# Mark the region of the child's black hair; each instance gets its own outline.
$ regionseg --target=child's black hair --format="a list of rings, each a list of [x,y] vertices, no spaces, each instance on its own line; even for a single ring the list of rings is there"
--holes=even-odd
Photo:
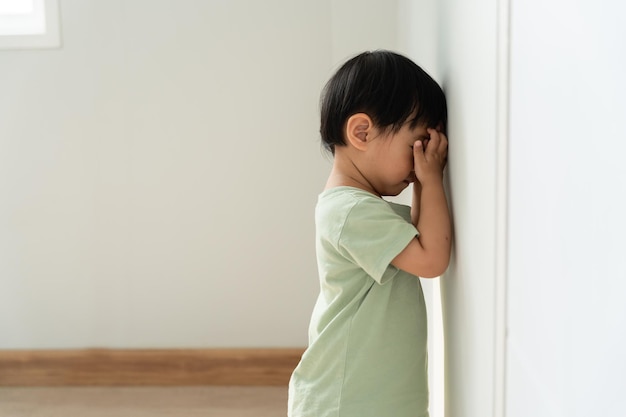
[[[344,127],[346,122],[351,115],[362,112],[368,115],[377,127],[397,132],[408,121],[412,129],[419,124],[425,124],[429,127],[436,127],[441,124],[444,129],[447,123],[447,110],[445,96],[441,88],[423,69],[406,57],[390,51],[380,50],[360,54],[344,63],[328,82],[323,90],[320,103],[321,117],[320,131],[323,145],[334,155],[335,146],[345,146]]]

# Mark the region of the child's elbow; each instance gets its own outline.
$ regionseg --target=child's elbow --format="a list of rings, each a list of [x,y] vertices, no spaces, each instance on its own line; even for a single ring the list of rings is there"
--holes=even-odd
[[[433,268],[432,270],[428,270],[418,276],[422,278],[430,279],[432,278],[436,278],[440,277],[444,273],[446,269],[435,269]]]
[[[448,267],[449,263],[449,255],[437,259],[433,259],[433,260],[429,265],[424,268],[422,272],[419,276],[423,278],[435,278],[439,277],[444,274]]]

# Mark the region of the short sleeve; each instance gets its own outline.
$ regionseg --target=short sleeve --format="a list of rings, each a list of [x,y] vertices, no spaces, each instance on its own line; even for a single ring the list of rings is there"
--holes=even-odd
[[[398,270],[390,263],[418,234],[417,229],[394,209],[384,200],[375,197],[360,200],[353,206],[346,218],[339,240],[339,249],[343,255],[359,266],[376,281],[381,284],[394,276]]]

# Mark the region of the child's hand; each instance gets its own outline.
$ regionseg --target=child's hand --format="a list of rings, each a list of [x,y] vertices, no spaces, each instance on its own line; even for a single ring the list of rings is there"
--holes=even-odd
[[[423,143],[420,141],[416,141],[413,146],[414,164],[414,168],[417,179],[422,184],[431,181],[441,181],[443,176],[443,170],[446,164],[447,158],[447,148],[448,144],[447,139],[444,133],[435,129],[428,129],[430,138]]]

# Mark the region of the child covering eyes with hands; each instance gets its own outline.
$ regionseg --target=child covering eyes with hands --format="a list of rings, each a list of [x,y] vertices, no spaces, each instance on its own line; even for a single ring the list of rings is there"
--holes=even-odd
[[[292,375],[289,387],[289,417],[428,417],[428,404],[426,310],[419,278],[437,277],[445,271],[449,262],[451,242],[451,222],[443,185],[443,173],[447,156],[447,139],[443,129],[447,121],[446,99],[439,85],[417,65],[404,56],[388,51],[364,52],[346,62],[329,81],[324,90],[321,102],[321,134],[324,145],[334,156],[333,166],[325,188],[319,196],[315,214],[317,261],[320,289],[309,327],[309,345]],[[411,207],[388,202],[382,197],[397,195],[413,182],[413,202]]]

